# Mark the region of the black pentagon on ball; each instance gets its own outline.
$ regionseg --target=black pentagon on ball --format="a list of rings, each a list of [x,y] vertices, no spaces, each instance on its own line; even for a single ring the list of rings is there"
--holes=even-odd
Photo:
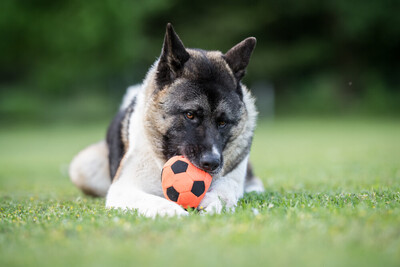
[[[175,175],[176,174],[186,172],[186,171],[188,167],[188,163],[179,160],[177,161],[171,165],[171,168]]]
[[[204,181],[194,181],[191,191],[192,193],[198,197],[203,194],[205,190],[205,186]]]
[[[167,188],[167,194],[168,198],[172,201],[177,202],[179,195],[179,194],[175,189],[175,188],[171,186],[172,187]]]

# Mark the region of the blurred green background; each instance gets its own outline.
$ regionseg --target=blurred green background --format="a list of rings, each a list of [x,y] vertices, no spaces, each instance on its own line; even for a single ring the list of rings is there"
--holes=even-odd
[[[363,1],[359,0],[309,1],[284,0],[276,1],[217,1],[149,0],[47,1],[0,0],[0,266],[109,266],[117,261],[120,266],[165,266],[169,265],[214,266],[223,265],[234,266],[400,266],[400,57],[400,1]],[[149,220],[119,211],[109,211],[104,208],[104,200],[84,196],[68,179],[68,166],[73,156],[86,146],[104,138],[107,125],[114,114],[127,86],[141,82],[150,66],[160,54],[167,22],[171,22],[186,46],[225,51],[248,36],[256,36],[258,42],[244,81],[257,97],[257,104],[262,116],[255,134],[251,157],[255,172],[264,182],[267,192],[262,195],[245,195],[235,212],[215,216],[190,216],[181,220]]]
[[[398,116],[400,112],[400,61],[398,55],[400,47],[400,1],[349,1],[345,0],[327,1],[297,1],[293,0],[275,1],[206,1],[196,2],[179,0],[163,1],[159,0],[143,1],[112,0],[98,1],[61,0],[57,1],[40,0],[34,1],[2,0],[0,4],[0,52],[0,123],[36,122],[105,120],[111,118],[127,86],[140,82],[149,67],[160,54],[166,23],[171,22],[187,47],[226,51],[236,43],[249,36],[257,37],[258,43],[250,64],[244,82],[250,86],[258,97],[258,105],[263,115],[360,115]]]

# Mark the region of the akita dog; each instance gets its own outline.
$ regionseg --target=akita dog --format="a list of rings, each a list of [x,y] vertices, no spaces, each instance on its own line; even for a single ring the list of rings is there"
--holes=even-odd
[[[185,48],[172,26],[168,23],[161,55],[148,72],[143,84],[128,88],[119,111],[109,126],[106,139],[83,150],[74,158],[70,166],[70,176],[73,183],[86,193],[97,196],[106,196],[106,208],[136,209],[138,213],[148,217],[178,215],[186,215],[187,211],[178,205],[164,198],[161,185],[161,171],[164,164],[171,156],[184,155],[197,167],[211,174],[213,178],[211,186],[200,204],[203,208],[203,212],[221,212],[224,206],[231,210],[246,191],[264,191],[262,182],[254,176],[248,163],[250,149],[257,116],[254,100],[249,91],[241,82],[256,42],[255,38],[251,37],[244,40],[225,53]]]

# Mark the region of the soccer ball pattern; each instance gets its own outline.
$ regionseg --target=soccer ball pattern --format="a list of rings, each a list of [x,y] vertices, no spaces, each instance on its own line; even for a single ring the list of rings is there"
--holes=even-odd
[[[162,171],[162,186],[164,195],[167,199],[177,203],[186,209],[190,207],[197,208],[210,186],[212,179],[211,175],[204,171],[196,167],[187,159],[182,156],[175,156],[168,160],[165,164]]]

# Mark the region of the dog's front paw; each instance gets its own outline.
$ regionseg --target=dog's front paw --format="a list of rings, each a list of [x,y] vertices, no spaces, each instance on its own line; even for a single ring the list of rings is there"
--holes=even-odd
[[[157,216],[163,217],[182,216],[187,216],[188,212],[178,205],[167,200],[162,199],[162,201],[157,201],[157,203],[149,203],[145,206],[138,209],[139,214],[150,218],[154,218]]]
[[[208,192],[204,197],[199,206],[201,210],[202,210],[208,213],[209,214],[220,214],[223,208],[223,204],[218,195],[212,192]]]

